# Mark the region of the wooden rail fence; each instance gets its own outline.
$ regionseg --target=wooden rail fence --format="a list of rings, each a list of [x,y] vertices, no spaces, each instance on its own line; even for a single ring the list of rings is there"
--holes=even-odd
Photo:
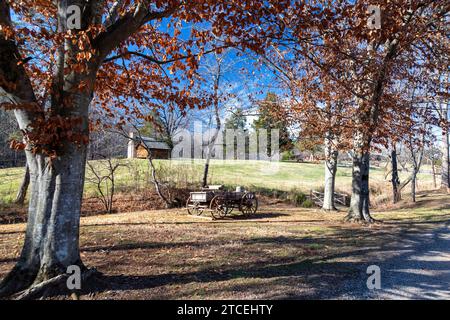
[[[311,190],[310,193],[310,198],[315,204],[319,206],[323,206],[324,198],[324,193],[315,190]],[[348,203],[349,197],[345,194],[335,192],[334,195],[336,205],[337,204],[339,204],[343,206],[348,206]]]

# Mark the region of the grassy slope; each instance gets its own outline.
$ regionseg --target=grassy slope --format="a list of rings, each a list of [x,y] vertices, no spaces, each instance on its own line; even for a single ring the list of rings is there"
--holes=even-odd
[[[20,184],[22,177],[24,173],[24,168],[10,168],[6,169],[0,169],[0,204],[4,202],[8,203],[14,199]]]
[[[264,188],[287,191],[297,189],[307,192],[311,189],[320,188],[323,184],[324,169],[322,164],[295,163],[285,162],[272,163],[264,161],[213,161],[210,170],[210,184],[224,184],[230,186],[240,185],[250,187]],[[162,168],[162,176],[174,181],[181,186],[200,182],[203,170],[203,161],[178,161],[156,160],[157,165]],[[125,166],[120,168],[116,176],[118,190],[125,190],[137,184],[140,186],[147,185],[149,181],[147,160],[120,160]],[[0,169],[0,202],[9,202],[13,200],[21,180],[24,168],[13,168],[11,169]],[[339,167],[337,173],[337,189],[343,191],[350,191],[351,168]],[[372,168],[370,177],[372,186],[382,190],[389,190],[388,186],[389,182],[384,180],[384,168]],[[431,174],[419,174],[419,180],[423,189],[431,187]],[[89,195],[96,191],[94,186],[87,178],[85,192]],[[102,162],[94,161],[94,165],[99,167]],[[408,173],[402,173],[401,178],[407,177]],[[87,177],[92,176],[87,169]]]

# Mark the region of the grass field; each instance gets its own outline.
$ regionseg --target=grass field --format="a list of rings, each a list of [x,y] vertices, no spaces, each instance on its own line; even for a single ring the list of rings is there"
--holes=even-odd
[[[312,189],[320,189],[323,185],[324,171],[323,164],[298,163],[286,162],[248,161],[212,161],[210,168],[209,184],[222,184],[232,187],[239,185],[252,189],[268,189],[284,191],[290,191],[294,189],[307,193]],[[163,180],[170,181],[180,187],[199,187],[203,171],[203,161],[163,160],[155,160],[159,174]],[[151,186],[148,164],[146,160],[123,160],[116,160],[123,164],[118,170],[116,176],[117,190],[124,192],[145,187]],[[10,203],[14,199],[25,168],[11,168],[9,169],[0,169],[0,203]],[[389,178],[385,179],[385,168],[372,168],[370,175],[372,192],[376,195],[389,191]],[[338,191],[349,192],[351,180],[351,167],[338,167],[336,186]],[[419,176],[419,190],[432,189],[432,174],[422,172]],[[91,172],[87,168],[87,177],[85,187],[85,195],[91,196],[96,194],[95,185],[90,182]],[[103,162],[94,160],[92,165],[96,168],[101,168]],[[408,172],[400,172],[400,178],[402,179],[408,176]],[[423,166],[422,171],[429,172],[429,168]]]

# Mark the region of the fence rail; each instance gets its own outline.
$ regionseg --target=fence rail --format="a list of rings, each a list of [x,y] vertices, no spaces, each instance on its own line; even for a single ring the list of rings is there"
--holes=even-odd
[[[310,198],[315,204],[319,206],[323,206],[324,198],[324,193],[315,190],[311,190],[310,193]],[[335,192],[334,195],[335,203],[339,204],[343,206],[348,206],[348,203],[349,197],[345,194]]]

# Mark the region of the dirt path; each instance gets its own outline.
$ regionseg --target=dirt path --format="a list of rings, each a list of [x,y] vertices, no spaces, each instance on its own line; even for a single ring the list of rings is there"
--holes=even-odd
[[[439,225],[431,231],[425,231],[405,236],[401,244],[390,246],[370,254],[370,258],[360,265],[360,278],[352,280],[343,294],[337,298],[350,299],[450,299],[450,222]],[[381,275],[381,290],[367,290],[366,281],[368,277],[366,273],[367,266],[372,262],[380,267]]]

